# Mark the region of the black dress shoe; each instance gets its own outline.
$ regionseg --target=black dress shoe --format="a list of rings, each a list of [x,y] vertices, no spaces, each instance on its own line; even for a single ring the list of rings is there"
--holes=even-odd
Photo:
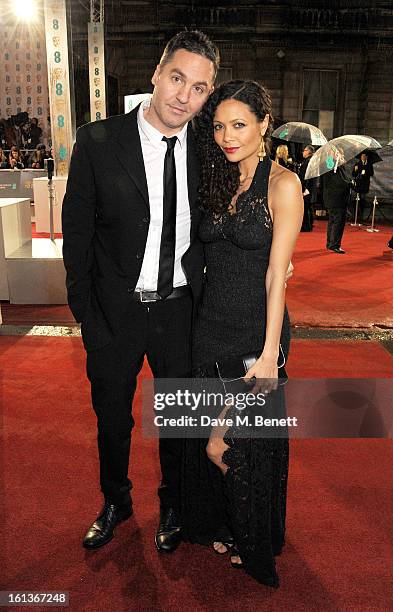
[[[88,530],[83,541],[83,546],[88,549],[96,549],[108,543],[114,537],[114,529],[117,524],[128,519],[133,513],[132,503],[121,505],[116,505],[105,502],[101,513]]]
[[[160,511],[160,523],[155,538],[155,543],[159,552],[167,552],[169,553],[175,551],[181,541],[181,528],[179,519],[174,509],[172,508],[162,508]]]
[[[329,250],[338,254],[344,254],[346,253],[345,250],[344,250],[340,248],[329,248]]]

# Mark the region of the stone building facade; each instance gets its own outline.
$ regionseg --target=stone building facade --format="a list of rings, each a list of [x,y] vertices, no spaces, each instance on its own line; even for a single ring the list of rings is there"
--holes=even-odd
[[[278,120],[304,120],[320,125],[328,137],[351,133],[368,134],[384,144],[393,139],[393,5],[392,1],[314,0],[217,1],[213,0],[186,1],[130,0],[105,0],[107,74],[109,78],[110,114],[123,111],[123,95],[151,90],[150,79],[166,41],[181,28],[200,28],[220,46],[222,61],[219,79],[248,78],[259,80],[269,88],[273,99],[274,113]],[[76,87],[79,123],[83,122],[84,73],[87,69],[86,24],[89,17],[81,2],[72,0],[74,66],[81,85]]]

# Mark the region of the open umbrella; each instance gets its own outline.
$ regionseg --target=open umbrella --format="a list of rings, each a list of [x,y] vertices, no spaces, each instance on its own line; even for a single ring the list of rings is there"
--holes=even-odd
[[[355,157],[358,159],[360,159],[361,154],[364,153],[367,155],[368,162],[372,164],[374,164],[378,163],[382,161],[382,157],[375,151],[367,149],[365,150],[364,150]]]
[[[374,176],[371,177],[370,186],[370,192],[375,194],[379,201],[391,202],[393,199],[393,140],[377,152],[382,159],[382,162],[375,165],[374,172]]]
[[[377,149],[381,148],[380,143],[371,137],[360,135],[345,135],[331,140],[314,153],[309,162],[305,176],[305,179],[315,178],[333,170],[336,171],[337,167],[345,164],[367,149]]]
[[[302,122],[287,122],[279,127],[273,132],[272,136],[276,138],[290,142],[293,142],[305,144],[310,144],[318,146],[324,145],[327,141],[320,129],[310,124]]]

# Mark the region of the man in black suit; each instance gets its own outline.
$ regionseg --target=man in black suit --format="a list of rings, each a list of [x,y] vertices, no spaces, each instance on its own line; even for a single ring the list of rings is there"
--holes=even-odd
[[[351,185],[351,180],[350,171],[346,163],[327,173],[322,176],[323,198],[324,204],[328,211],[327,239],[326,246],[327,249],[338,254],[344,254],[347,252],[341,248],[341,243],[344,232]],[[336,151],[336,161],[340,162],[344,162],[344,155],[342,150]]]
[[[193,133],[189,122],[199,111],[213,90],[219,62],[218,50],[204,34],[195,31],[179,33],[169,42],[152,78],[154,88],[153,97],[129,113],[86,125],[79,129],[71,161],[66,193],[63,204],[64,261],[66,269],[69,306],[77,321],[81,322],[82,337],[87,353],[87,374],[91,384],[92,402],[97,417],[101,488],[105,501],[102,511],[85,536],[83,543],[86,548],[93,549],[105,544],[113,537],[114,527],[132,514],[131,485],[128,475],[132,423],[131,408],[137,377],[146,355],[155,378],[178,378],[190,375],[190,347],[192,320],[201,291],[203,275],[203,251],[197,237],[199,214],[196,204],[198,173],[198,163]],[[180,543],[179,501],[179,473],[181,461],[182,440],[160,438],[159,446],[162,480],[159,492],[161,510],[159,528],[155,539],[158,550],[170,552]]]
[[[369,160],[367,154],[362,152],[359,160],[353,168],[352,176],[354,177],[354,191],[359,194],[359,201],[358,220],[362,223],[366,202],[366,196],[370,188],[370,179],[374,174],[373,165]]]
[[[303,160],[300,165],[298,175],[301,181],[304,201],[304,213],[301,231],[304,232],[310,232],[313,228],[313,220],[312,203],[314,202],[315,190],[315,179],[305,179],[305,175],[311,158],[315,151],[314,147],[310,144],[305,146],[302,152]]]

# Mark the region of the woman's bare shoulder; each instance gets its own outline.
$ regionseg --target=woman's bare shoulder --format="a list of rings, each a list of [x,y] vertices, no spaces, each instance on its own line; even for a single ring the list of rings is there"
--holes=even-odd
[[[270,187],[276,190],[281,192],[283,190],[294,191],[298,189],[301,184],[299,177],[292,171],[283,167],[279,164],[274,161],[272,161],[270,176]]]

